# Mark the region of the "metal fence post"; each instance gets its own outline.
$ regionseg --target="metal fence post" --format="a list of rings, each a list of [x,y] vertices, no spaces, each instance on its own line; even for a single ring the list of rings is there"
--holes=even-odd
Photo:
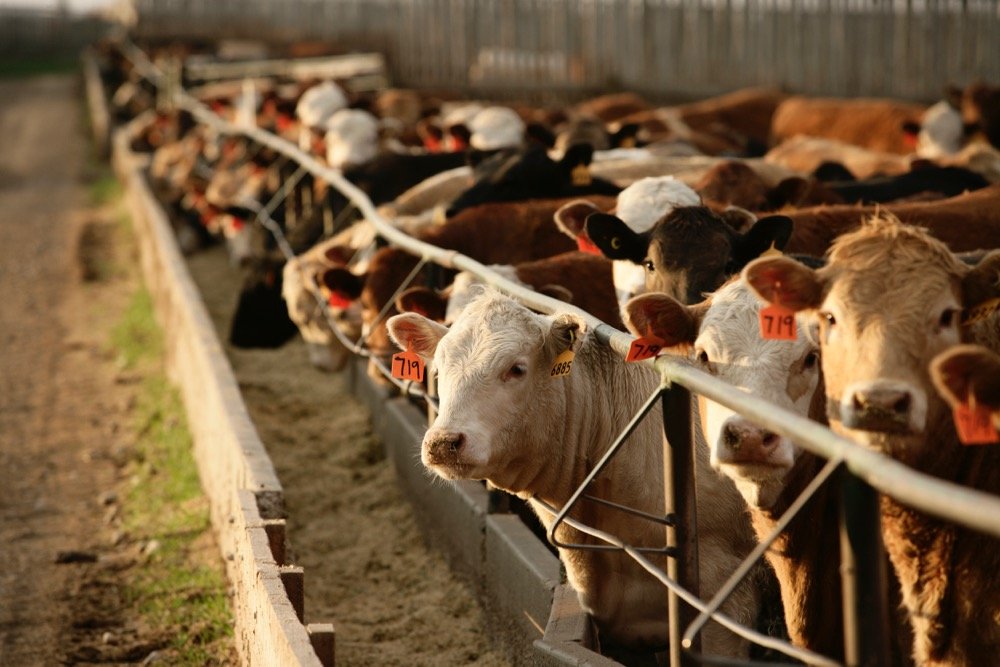
[[[886,559],[882,545],[879,508],[879,495],[871,486],[842,469],[840,526],[842,591],[844,622],[845,664],[850,667],[872,667],[889,664],[888,639],[889,619],[886,598]]]
[[[695,595],[699,594],[698,562],[694,468],[694,443],[691,422],[691,393],[677,383],[662,393],[662,404],[664,433],[663,454],[665,509],[667,515],[673,515],[675,519],[666,529],[668,547],[676,547],[677,558],[667,558],[667,575]],[[680,599],[670,591],[668,598],[670,655],[671,667],[696,664],[692,657],[682,653],[681,639],[684,630],[694,619],[695,610],[687,605],[682,605]],[[696,653],[701,650],[697,637],[690,651]]]

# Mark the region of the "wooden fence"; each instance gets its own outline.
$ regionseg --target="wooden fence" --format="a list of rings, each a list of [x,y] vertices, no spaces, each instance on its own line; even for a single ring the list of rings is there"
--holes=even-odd
[[[946,83],[964,84],[976,79],[1000,82],[1000,3],[996,0],[133,0],[138,20],[135,30],[138,38],[195,37],[261,38],[280,43],[302,40],[327,41],[341,49],[382,50],[388,57],[395,82],[409,86],[474,88],[485,92],[579,94],[599,89],[631,89],[662,100],[705,96],[749,85],[777,85],[805,93],[855,96],[874,95],[926,100],[938,99]]]

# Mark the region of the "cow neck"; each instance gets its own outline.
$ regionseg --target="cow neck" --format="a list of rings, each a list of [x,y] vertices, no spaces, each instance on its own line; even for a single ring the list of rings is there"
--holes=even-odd
[[[820,488],[766,553],[779,582],[787,627],[792,642],[839,660],[843,658],[842,619],[840,614],[829,612],[841,607],[841,587],[839,575],[839,532],[834,529],[838,521],[838,508],[833,485],[837,482],[831,479]],[[822,468],[823,459],[807,452],[802,452],[787,477],[785,487],[773,507],[766,510],[751,508],[752,524],[759,540],[772,532],[779,518]],[[826,526],[824,530],[817,530],[817,526]]]
[[[881,496],[881,509],[883,541],[902,589],[903,599],[910,616],[915,638],[915,655],[919,661],[964,662],[949,651],[964,651],[966,642],[953,636],[956,627],[986,627],[995,622],[1000,588],[995,577],[1000,565],[1000,540],[955,525],[906,506],[887,496]],[[959,443],[946,411],[939,411],[940,417],[928,432],[923,455],[911,466],[919,471],[966,486],[996,494],[1000,488],[1000,450],[995,446],[964,446]],[[955,588],[970,581],[992,587],[993,596],[978,590],[972,593],[988,604],[978,605],[956,599]]]
[[[553,505],[560,506],[565,503],[612,443],[657,384],[656,374],[650,369],[636,364],[625,365],[617,354],[588,334],[584,338],[576,355],[571,374],[562,379],[565,411],[560,420],[553,418],[559,425],[557,437],[561,439],[561,450],[576,453],[563,459],[555,470],[553,465],[544,467],[532,485],[533,496]],[[643,457],[632,451],[643,439],[644,430],[659,429],[658,411],[654,410],[633,435],[632,440],[591,487],[599,487],[610,469],[621,470],[623,466],[636,466],[635,477],[630,474],[627,479],[649,477]]]

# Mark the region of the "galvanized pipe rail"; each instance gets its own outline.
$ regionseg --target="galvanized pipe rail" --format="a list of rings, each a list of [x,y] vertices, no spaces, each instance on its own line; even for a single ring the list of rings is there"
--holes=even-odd
[[[697,393],[730,408],[773,431],[790,438],[808,452],[845,465],[851,474],[875,490],[929,514],[1000,538],[1000,498],[926,475],[837,435],[824,426],[738,390],[670,356],[662,356],[654,362],[663,382],[660,393],[672,391],[674,385]],[[468,271],[488,284],[502,290],[528,306],[543,312],[571,312],[582,317],[598,338],[624,357],[633,339],[582,310],[511,283],[473,259],[414,239],[396,228],[377,212],[367,195],[343,177],[342,173],[326,166],[291,143],[255,127],[240,127],[225,121],[182,91],[177,92],[174,102],[223,133],[243,135],[298,162],[306,170],[337,188],[359,209],[385,239],[422,259],[454,269]],[[566,517],[573,504],[582,497],[592,474],[563,509],[554,512],[564,522],[630,555],[668,587],[670,594],[684,600],[701,613],[688,626],[681,642],[679,625],[672,626],[671,639],[674,646],[690,648],[708,616],[741,635],[811,664],[832,664],[828,659],[738,626],[717,611],[719,598],[706,605],[677,583],[686,577],[670,577],[651,564],[635,546],[623,544],[617,537],[580,524]],[[847,636],[847,664],[870,664],[872,655],[885,647],[869,636]],[[129,57],[154,83],[162,84],[162,76],[135,45],[126,45]],[[858,593],[879,583],[871,581],[851,581],[851,573],[846,573],[845,605]],[[856,514],[867,514],[868,524],[878,511],[876,494],[870,493]],[[690,432],[689,414],[670,416],[678,432]],[[675,650],[671,664],[682,664],[701,657]],[[857,531],[858,518],[848,516],[842,530],[846,537]],[[845,537],[845,562],[855,562],[852,540]],[[803,503],[796,503],[783,521],[788,520]],[[669,458],[670,444],[665,437],[665,458]],[[750,557],[760,558],[765,549],[757,549]],[[683,561],[683,549],[671,550]],[[849,635],[854,624],[846,623],[845,628]],[[677,511],[677,505],[671,505],[667,511]],[[666,521],[668,530],[676,522]],[[869,552],[863,559],[874,560]],[[850,617],[858,610],[844,612]],[[624,435],[612,449],[621,445]]]

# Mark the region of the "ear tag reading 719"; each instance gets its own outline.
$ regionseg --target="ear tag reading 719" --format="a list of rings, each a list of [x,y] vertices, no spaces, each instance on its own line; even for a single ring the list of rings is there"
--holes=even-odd
[[[392,374],[394,378],[422,382],[424,378],[425,366],[423,359],[412,350],[412,345],[408,344],[406,351],[394,354],[392,358]]]
[[[665,346],[665,341],[651,334],[647,329],[646,335],[636,338],[631,344],[625,360],[627,362],[637,362],[656,357]]]
[[[565,376],[570,374],[573,362],[575,357],[575,353],[572,348],[575,341],[575,333],[570,332],[570,345],[568,349],[561,353],[556,357],[550,370],[550,377],[555,378]]]
[[[797,334],[795,312],[775,302],[760,310],[759,314],[760,334],[763,339],[780,340],[796,340]],[[780,283],[776,283],[775,289],[780,291]]]
[[[1000,443],[1000,436],[993,425],[990,411],[986,406],[976,405],[974,400],[970,398],[970,403],[956,405],[953,411],[953,416],[959,438],[963,445],[983,445]]]

